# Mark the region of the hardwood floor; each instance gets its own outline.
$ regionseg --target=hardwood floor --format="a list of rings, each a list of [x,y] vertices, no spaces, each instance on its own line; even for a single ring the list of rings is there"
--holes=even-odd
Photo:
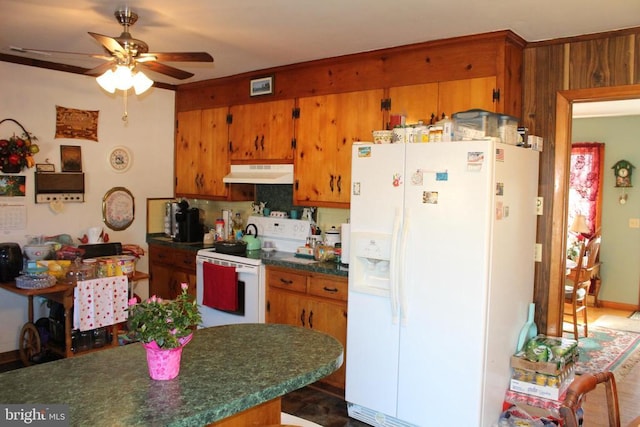
[[[630,426],[631,421],[640,416],[640,362],[622,380],[617,382],[617,386],[618,398],[621,416],[621,427]],[[592,392],[588,394],[583,406],[585,417],[583,427],[595,427],[608,426],[606,395],[603,387],[599,386]],[[599,317],[606,314],[627,317],[631,314],[631,312],[602,308],[588,307],[588,321],[590,325]],[[637,427],[636,423],[633,427]]]

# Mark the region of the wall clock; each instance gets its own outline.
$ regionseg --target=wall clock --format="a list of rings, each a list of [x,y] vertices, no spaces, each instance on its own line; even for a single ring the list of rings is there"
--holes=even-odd
[[[632,187],[631,178],[632,170],[634,167],[631,163],[625,160],[620,160],[611,168],[614,170],[615,178],[615,187]]]
[[[131,167],[132,163],[132,156],[131,151],[126,147],[122,146],[118,146],[113,148],[110,152],[108,157],[108,161],[112,169],[116,172],[125,172]]]

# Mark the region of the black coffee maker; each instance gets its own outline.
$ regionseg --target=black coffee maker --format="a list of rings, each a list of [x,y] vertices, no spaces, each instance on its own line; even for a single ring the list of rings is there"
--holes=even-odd
[[[181,201],[179,204],[179,209],[176,215],[176,220],[178,227],[178,231],[173,240],[177,242],[197,242],[203,240],[204,232],[203,226],[200,222],[199,211],[197,208],[190,208],[187,201]]]
[[[23,258],[20,246],[16,243],[0,243],[0,282],[9,282],[14,280],[19,275],[23,268]]]

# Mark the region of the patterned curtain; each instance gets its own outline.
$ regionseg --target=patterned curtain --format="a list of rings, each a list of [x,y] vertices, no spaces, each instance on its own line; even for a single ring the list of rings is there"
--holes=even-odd
[[[575,216],[581,214],[585,216],[587,224],[590,230],[589,237],[599,230],[601,221],[601,198],[603,177],[601,172],[603,167],[604,153],[604,143],[573,143],[571,152],[568,224],[572,224]]]

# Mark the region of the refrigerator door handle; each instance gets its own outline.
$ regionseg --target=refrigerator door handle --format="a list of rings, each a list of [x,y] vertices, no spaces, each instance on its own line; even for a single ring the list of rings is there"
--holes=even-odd
[[[393,225],[391,248],[389,284],[391,311],[393,324],[398,324],[398,284],[400,277],[400,269],[399,267],[401,258],[399,256],[399,246],[401,237],[402,217],[400,209],[396,209]]]
[[[409,242],[410,235],[409,233],[411,221],[410,212],[407,210],[403,221],[401,238],[398,259],[403,260],[398,275],[399,278],[397,287],[401,326],[407,326],[408,308],[408,304],[406,296],[406,279],[407,275],[406,270],[407,263],[406,259],[407,249]]]

